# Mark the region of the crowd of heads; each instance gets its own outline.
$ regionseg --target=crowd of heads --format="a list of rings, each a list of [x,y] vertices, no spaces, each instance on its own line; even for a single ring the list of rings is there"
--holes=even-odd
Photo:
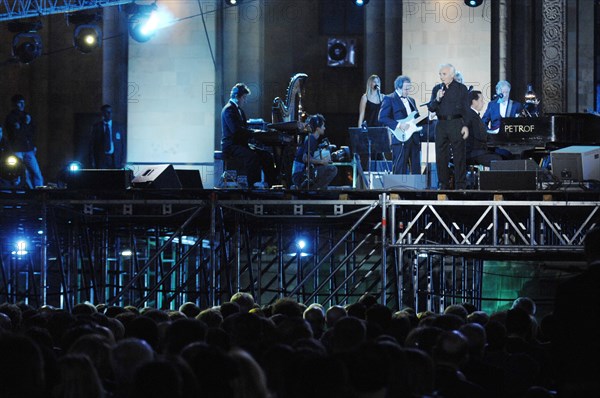
[[[47,306],[35,308],[22,304],[0,304],[0,383],[3,387],[2,397],[251,397],[393,397],[464,396],[518,397],[549,396],[555,382],[551,357],[546,348],[551,322],[535,322],[535,303],[525,296],[517,299],[510,310],[492,314],[481,311],[469,303],[449,305],[440,313],[425,311],[418,313],[409,307],[395,312],[367,293],[351,304],[325,307],[316,303],[305,305],[289,297],[280,299],[269,305],[258,306],[250,293],[238,292],[219,306],[203,308],[189,301],[176,310],[79,304],[68,311]]]

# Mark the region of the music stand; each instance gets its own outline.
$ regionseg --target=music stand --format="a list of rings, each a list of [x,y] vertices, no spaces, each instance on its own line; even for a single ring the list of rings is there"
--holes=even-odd
[[[369,176],[371,176],[372,153],[384,153],[390,151],[390,141],[387,127],[367,127],[366,129],[357,127],[349,128],[350,142],[351,149],[353,153],[368,153],[368,168]]]

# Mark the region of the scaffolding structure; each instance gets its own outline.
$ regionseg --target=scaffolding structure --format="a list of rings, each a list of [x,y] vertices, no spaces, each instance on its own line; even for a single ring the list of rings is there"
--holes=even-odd
[[[71,192],[67,190],[34,191],[0,196],[2,207],[0,301],[69,307],[83,301],[113,305],[149,306],[171,310],[190,300],[205,308],[227,301],[235,291],[249,291],[261,305],[269,304],[282,297],[292,297],[307,304],[317,302],[326,306],[353,303],[367,291],[395,310],[407,306],[438,311],[451,304],[468,301],[480,306],[482,297],[483,261],[493,259],[581,259],[584,233],[600,223],[600,196],[592,192],[519,193],[461,192],[445,194],[423,191],[401,192],[371,191],[323,192],[262,192],[211,190],[150,191],[133,189],[116,193]],[[15,249],[16,239],[29,240],[28,250]]]
[[[47,15],[63,13],[73,13],[78,11],[94,9],[105,7],[132,3],[132,0],[0,0],[0,21],[4,21],[39,17]]]

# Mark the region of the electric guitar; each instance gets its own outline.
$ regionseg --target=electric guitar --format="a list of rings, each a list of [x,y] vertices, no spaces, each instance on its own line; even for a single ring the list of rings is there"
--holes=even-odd
[[[412,111],[407,117],[399,121],[397,126],[395,130],[390,129],[394,136],[401,142],[405,142],[410,139],[413,133],[417,132],[422,130],[422,127],[416,125],[429,116],[426,114],[418,118],[415,117],[418,111]],[[408,128],[403,131],[400,126],[405,124],[409,124]]]

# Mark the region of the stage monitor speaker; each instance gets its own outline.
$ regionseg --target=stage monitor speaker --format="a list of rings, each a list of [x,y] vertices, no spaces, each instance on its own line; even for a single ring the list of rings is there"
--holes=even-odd
[[[181,183],[173,166],[168,164],[149,166],[141,170],[141,172],[133,179],[132,183],[134,187],[139,188],[162,189],[181,189],[182,187]]]
[[[600,146],[571,146],[550,152],[552,172],[555,177],[561,180],[572,180],[577,181],[596,180],[600,180]]]
[[[99,190],[107,191],[128,189],[131,185],[133,174],[132,170],[114,169],[82,169],[66,174],[65,181],[68,189]]]
[[[195,170],[175,169],[176,173],[182,186],[182,188],[187,189],[203,189],[203,186],[201,178],[200,171],[199,170]]]
[[[538,171],[534,170],[509,171],[503,170],[501,171],[481,171],[479,174],[479,189],[482,190],[502,191],[521,190],[536,190]]]

